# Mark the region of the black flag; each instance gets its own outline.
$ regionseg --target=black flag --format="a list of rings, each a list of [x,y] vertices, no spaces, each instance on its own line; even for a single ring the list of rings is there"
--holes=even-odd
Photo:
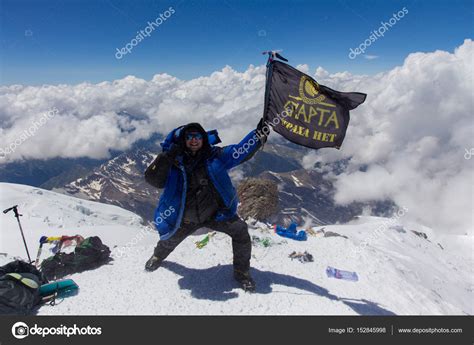
[[[349,112],[365,101],[366,94],[355,92],[348,93],[336,91],[319,84],[311,77],[282,62],[270,59],[268,64],[265,96],[264,119],[274,130],[289,140],[297,144],[312,148],[332,147],[341,148],[349,122]]]

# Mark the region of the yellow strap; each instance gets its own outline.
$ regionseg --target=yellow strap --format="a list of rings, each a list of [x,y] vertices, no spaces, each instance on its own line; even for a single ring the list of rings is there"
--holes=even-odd
[[[9,273],[5,275],[7,275],[13,278],[18,280],[25,285],[31,288],[35,289],[39,288],[39,286],[37,282],[33,280],[22,276],[21,274],[17,273]]]

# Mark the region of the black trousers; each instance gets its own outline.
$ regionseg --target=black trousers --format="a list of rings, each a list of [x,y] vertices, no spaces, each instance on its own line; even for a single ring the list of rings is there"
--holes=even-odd
[[[154,255],[163,260],[186,238],[195,231],[203,227],[205,227],[216,231],[225,233],[232,237],[233,259],[234,270],[246,272],[250,269],[251,245],[251,241],[249,236],[247,223],[237,216],[232,219],[224,222],[219,222],[212,220],[200,224],[192,223],[182,223],[181,226],[172,237],[166,240],[160,240],[154,250]]]

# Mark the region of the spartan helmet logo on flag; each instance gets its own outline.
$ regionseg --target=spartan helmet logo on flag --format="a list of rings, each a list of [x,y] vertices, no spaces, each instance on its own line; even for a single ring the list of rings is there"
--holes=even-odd
[[[322,102],[326,97],[319,93],[319,84],[315,81],[310,79],[305,75],[301,77],[299,85],[299,96],[305,103],[310,104],[316,104]]]

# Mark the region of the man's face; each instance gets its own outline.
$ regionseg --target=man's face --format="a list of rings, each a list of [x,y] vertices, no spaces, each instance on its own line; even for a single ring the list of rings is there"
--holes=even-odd
[[[202,134],[196,131],[192,131],[187,133],[186,132],[185,138],[186,146],[192,153],[196,153],[198,150],[202,148],[203,142]]]

